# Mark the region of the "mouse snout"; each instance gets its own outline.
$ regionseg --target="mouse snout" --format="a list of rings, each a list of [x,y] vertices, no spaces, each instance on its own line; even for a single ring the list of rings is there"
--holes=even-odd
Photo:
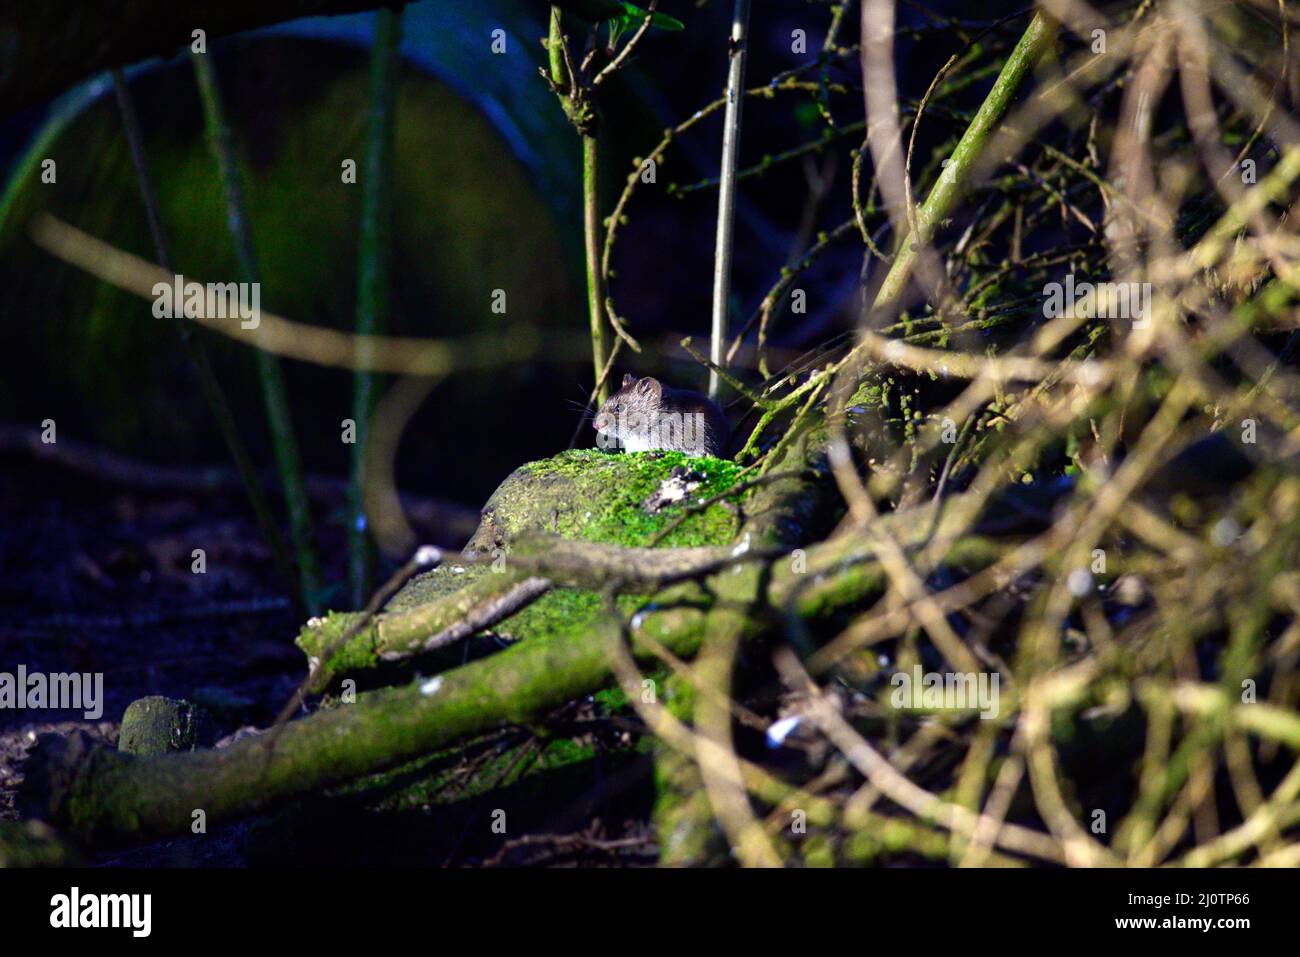
[[[607,431],[610,425],[610,418],[607,413],[601,412],[596,415],[593,421],[593,427],[598,432],[603,432]]]

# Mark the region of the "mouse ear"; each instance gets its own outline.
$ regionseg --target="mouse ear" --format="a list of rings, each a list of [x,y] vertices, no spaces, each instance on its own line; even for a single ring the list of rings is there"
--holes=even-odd
[[[626,387],[632,384],[637,381],[635,377],[629,373],[625,373],[622,382],[622,387]]]
[[[637,381],[636,386],[637,393],[644,396],[659,395],[662,391],[662,385],[658,380],[652,377],[645,377]]]

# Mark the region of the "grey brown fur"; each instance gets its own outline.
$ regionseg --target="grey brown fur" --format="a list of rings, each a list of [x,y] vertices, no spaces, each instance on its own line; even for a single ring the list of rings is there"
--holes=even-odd
[[[722,457],[726,455],[730,439],[730,430],[724,414],[718,405],[702,394],[688,390],[674,389],[651,377],[638,378],[629,374],[624,376],[621,387],[606,400],[595,417],[593,425],[600,437],[600,444],[604,447],[615,439],[628,451],[662,449]]]

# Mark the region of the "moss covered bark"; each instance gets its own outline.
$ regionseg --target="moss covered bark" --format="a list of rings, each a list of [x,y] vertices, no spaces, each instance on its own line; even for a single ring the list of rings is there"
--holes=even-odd
[[[568,506],[564,523],[551,512],[551,526],[574,537],[539,536],[537,526],[547,522],[547,510],[529,498],[507,508],[510,492],[494,496],[485,512],[506,553],[505,573],[493,573],[490,562],[439,569],[408,586],[344,653],[361,667],[401,641],[418,641],[527,576],[541,576],[567,589],[523,610],[502,624],[526,638],[501,652],[425,680],[359,695],[357,700],[287,724],[273,745],[254,737],[217,750],[136,758],[98,747],[84,737],[42,740],[30,763],[23,797],[27,813],[54,821],[81,840],[89,842],[184,833],[200,808],[212,823],[254,812],[280,801],[394,767],[498,727],[536,721],[564,703],[607,687],[612,680],[593,589],[623,588],[622,610],[631,613],[633,651],[648,660],[641,638],[646,635],[684,659],[698,651],[709,612],[718,602],[749,601],[753,593],[734,593],[755,575],[736,575],[737,562],[771,562],[771,552],[751,545],[805,533],[818,505],[813,479],[799,478],[758,488],[738,515],[723,509],[732,524],[700,515],[719,524],[710,534],[750,535],[750,547],[728,549],[698,545],[702,529],[679,529],[696,548],[626,548],[659,532],[672,517],[652,515],[615,544],[598,541],[617,526],[620,509],[592,492],[585,501],[573,492],[594,470],[609,471],[598,485],[627,512],[679,465],[671,456],[606,456],[587,462],[585,453],[571,453],[516,472],[518,491],[538,478]],[[830,614],[879,593],[882,579],[867,543],[847,538],[809,548],[806,575],[785,560],[772,563],[761,593],[764,604],[810,615]],[[335,614],[313,628],[304,645],[321,641],[346,626],[348,617]],[[749,618],[740,640],[752,640],[780,619],[757,612]],[[816,444],[788,444],[784,458],[805,468]],[[925,533],[928,524],[911,517],[897,533],[908,542]],[[720,481],[735,481],[734,465],[706,463]],[[968,558],[975,566],[997,554],[989,547]],[[610,485],[612,474],[628,483]]]
[[[262,738],[245,739],[226,748],[137,759],[95,745],[84,735],[42,738],[29,764],[24,789],[24,808],[30,815],[49,819],[80,840],[96,843],[126,836],[157,836],[187,832],[195,810],[203,809],[210,824],[248,813],[288,798],[347,781],[414,758],[496,726],[535,721],[563,703],[606,686],[611,679],[600,636],[593,631],[581,640],[558,634],[516,644],[497,655],[403,687],[361,694],[355,703],[325,710],[286,725],[270,751]],[[681,656],[692,655],[702,635],[703,611],[686,604],[665,609],[645,624],[656,638]]]
[[[261,738],[245,739],[227,748],[136,759],[95,745],[85,736],[42,739],[29,765],[23,796],[26,813],[51,820],[82,841],[97,842],[130,836],[157,836],[186,832],[195,810],[202,809],[211,823],[250,813],[287,798],[345,782],[405,762],[498,726],[536,721],[561,704],[608,686],[613,678],[599,628],[542,633],[490,657],[409,685],[359,695],[356,703],[321,711],[286,726],[270,751]],[[640,643],[647,635],[680,657],[692,658],[703,639],[706,617],[715,603],[747,598],[733,593],[753,575],[734,575],[729,567],[698,582],[689,580],[665,589],[634,617],[630,631],[634,652],[647,661],[652,657]],[[864,543],[834,543],[809,549],[808,569],[823,578],[819,601],[808,608],[828,614],[840,608],[835,595],[854,603],[879,592],[881,576]],[[794,597],[804,577],[778,561],[765,588],[766,603],[777,606]],[[751,615],[743,640],[750,640],[770,626],[767,615]],[[966,557],[969,566],[991,559],[998,551],[989,547]]]
[[[483,509],[481,524],[464,551],[482,564],[454,561],[415,578],[390,601],[383,612],[331,656],[319,671],[318,692],[344,676],[375,668],[383,663],[422,654],[503,622],[506,635],[519,640],[560,631],[571,632],[591,622],[600,604],[591,590],[616,578],[628,584],[639,580],[651,588],[673,574],[717,559],[743,528],[750,498],[755,502],[754,515],[766,524],[756,535],[767,541],[776,536],[767,526],[786,505],[781,497],[791,489],[759,489],[726,497],[742,470],[733,462],[707,457],[693,458],[674,452],[616,454],[578,449],[520,467],[503,482]],[[334,613],[306,624],[295,641],[313,666],[359,618],[355,613]],[[552,578],[587,589],[548,594]],[[661,554],[647,555],[642,548],[662,535]],[[615,548],[567,547],[552,536],[578,543]],[[546,576],[534,571],[545,558]],[[720,500],[703,507],[699,504],[721,496]]]

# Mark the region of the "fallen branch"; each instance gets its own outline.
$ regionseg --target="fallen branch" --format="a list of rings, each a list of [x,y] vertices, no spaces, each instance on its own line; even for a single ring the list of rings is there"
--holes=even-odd
[[[182,833],[189,828],[194,810],[203,809],[210,824],[256,811],[290,797],[306,794],[382,770],[500,726],[538,721],[557,706],[610,685],[612,673],[599,626],[577,633],[543,634],[467,665],[402,687],[360,694],[355,703],[324,710],[284,726],[272,750],[261,738],[239,741],[224,749],[137,759],[94,745],[84,736],[42,738],[27,766],[22,803],[26,814],[51,821],[82,841],[93,842]],[[731,562],[700,581],[686,580],[661,592],[634,617],[629,633],[635,656],[654,661],[652,643],[684,658],[692,657],[702,642],[710,609],[751,598],[754,575],[733,575]],[[796,615],[825,616],[880,594],[886,579],[880,567],[866,558],[865,543],[838,541],[809,548],[808,568],[820,570],[815,600],[794,600],[808,576],[777,562],[763,588],[762,602],[780,608],[789,600]],[[451,608],[439,603],[381,619],[380,628],[408,627],[430,635],[455,623],[434,624]],[[757,613],[746,620],[742,641],[753,640],[775,625],[779,618]],[[566,542],[573,554],[599,554],[621,569],[624,562],[602,547]],[[926,526],[909,513],[897,519],[922,532]],[[556,569],[571,573],[580,565],[560,559]],[[503,587],[488,573],[485,595]],[[761,557],[750,553],[744,560],[755,564]],[[581,572],[601,576],[608,568]]]

